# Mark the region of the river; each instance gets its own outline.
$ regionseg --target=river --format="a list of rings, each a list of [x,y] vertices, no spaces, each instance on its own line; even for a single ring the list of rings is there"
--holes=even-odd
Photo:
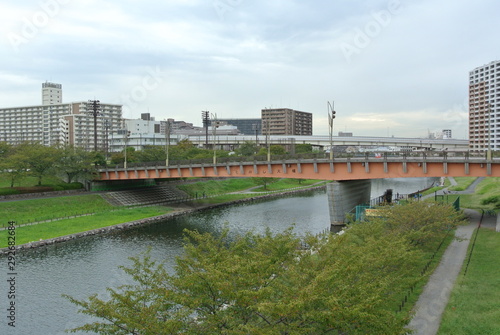
[[[106,287],[116,287],[129,283],[129,279],[117,266],[131,264],[129,257],[135,256],[151,247],[152,256],[156,259],[166,260],[167,266],[171,267],[174,263],[175,257],[182,253],[182,244],[183,230],[188,229],[217,234],[227,225],[231,234],[241,234],[249,231],[262,232],[268,228],[273,232],[280,232],[293,225],[296,234],[319,233],[329,228],[328,200],[324,191],[319,190],[286,197],[241,204],[236,206],[218,208],[175,218],[159,223],[104,235],[88,237],[56,245],[20,252],[17,255],[15,292],[16,316],[15,328],[8,326],[8,309],[7,261],[4,257],[0,258],[0,280],[0,316],[0,335],[19,334],[25,335],[34,334],[53,335],[66,334],[63,330],[76,327],[91,320],[87,316],[77,313],[78,308],[65,299],[60,295],[67,294],[79,299],[83,299],[94,293],[107,297]],[[375,180],[372,187],[372,197],[379,196],[388,188],[393,188],[394,192],[405,193],[413,192],[428,186],[431,181],[427,179]]]

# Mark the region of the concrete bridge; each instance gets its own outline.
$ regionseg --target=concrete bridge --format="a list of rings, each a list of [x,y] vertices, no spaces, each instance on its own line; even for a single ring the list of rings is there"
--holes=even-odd
[[[453,176],[500,177],[500,159],[488,159],[483,155],[472,155],[468,152],[458,153],[449,153],[445,152],[433,153],[422,152],[418,153],[365,154],[360,156],[327,158],[311,158],[305,159],[295,158],[260,161],[241,161],[228,159],[214,163],[206,162],[185,161],[178,164],[169,166],[147,163],[126,168],[120,167],[100,169],[96,181],[114,181],[158,179],[193,177],[261,177],[332,180],[327,189],[330,204],[331,222],[333,226],[340,226],[344,224],[345,214],[358,204],[370,202],[371,179],[384,178],[437,177]]]

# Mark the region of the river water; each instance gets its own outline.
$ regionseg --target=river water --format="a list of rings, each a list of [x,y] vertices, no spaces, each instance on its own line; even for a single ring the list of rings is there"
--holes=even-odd
[[[65,334],[64,330],[76,327],[92,320],[87,316],[77,313],[78,308],[60,295],[67,294],[81,300],[96,292],[103,297],[107,296],[106,288],[130,283],[129,279],[117,266],[131,264],[129,257],[135,256],[151,247],[152,257],[166,261],[168,268],[173,265],[176,257],[182,253],[183,230],[188,229],[217,234],[227,226],[232,234],[241,234],[249,231],[262,232],[267,228],[274,232],[280,232],[292,226],[297,234],[318,233],[329,228],[329,218],[328,201],[325,191],[318,190],[287,197],[241,204],[236,206],[218,208],[167,220],[163,222],[105,235],[88,237],[74,241],[28,251],[18,252],[16,268],[16,328],[8,326],[8,309],[7,261],[4,257],[0,258],[0,335],[15,334]],[[373,181],[372,197],[379,196],[388,188],[400,193],[414,192],[427,186],[434,180],[424,179],[395,179]]]

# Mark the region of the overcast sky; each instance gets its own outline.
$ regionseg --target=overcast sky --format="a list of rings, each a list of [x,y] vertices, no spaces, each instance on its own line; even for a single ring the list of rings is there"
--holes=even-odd
[[[313,113],[313,131],[315,135],[328,134],[327,101],[334,101],[336,110],[335,131],[347,131],[359,136],[425,137],[429,133],[452,128],[454,138],[467,138],[467,108],[468,72],[474,68],[499,59],[500,2],[493,0],[349,0],[163,0],[99,0],[25,0],[21,1],[3,1],[0,13],[0,63],[0,108],[41,104],[41,84],[46,81],[63,84],[63,102],[98,99],[102,102],[123,104],[125,118],[139,118],[141,113],[149,112],[159,120],[171,118],[201,125],[201,110],[207,110],[221,118],[258,118],[263,107],[286,107]]]

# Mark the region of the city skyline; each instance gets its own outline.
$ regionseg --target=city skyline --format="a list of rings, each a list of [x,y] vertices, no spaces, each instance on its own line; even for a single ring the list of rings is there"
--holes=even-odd
[[[500,24],[495,16],[500,4],[489,0],[475,2],[457,1],[419,2],[367,0],[349,3],[283,1],[209,0],[173,0],[166,3],[123,1],[93,1],[44,0],[30,1],[5,4],[2,11],[1,44],[4,51],[0,56],[4,66],[0,74],[0,108],[40,104],[40,83],[47,81],[63,84],[63,103],[93,99],[124,105],[122,117],[131,118],[149,112],[158,119],[174,118],[201,125],[200,111],[208,110],[223,118],[256,118],[263,108],[289,108],[313,113],[313,133],[320,135],[328,134],[327,101],[335,101],[335,132],[346,131],[355,135],[417,137],[451,128],[454,138],[466,138],[468,131],[468,74],[470,70],[499,59],[499,47],[494,42]]]

